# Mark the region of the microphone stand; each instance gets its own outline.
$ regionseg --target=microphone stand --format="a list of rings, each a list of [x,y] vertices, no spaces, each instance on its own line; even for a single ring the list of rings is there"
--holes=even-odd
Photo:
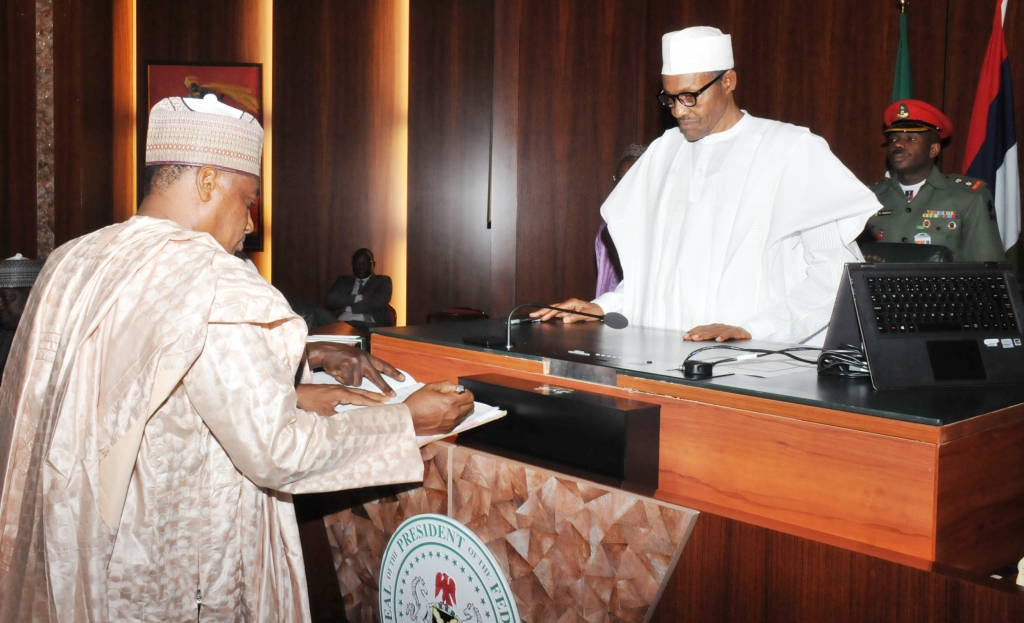
[[[507,321],[506,350],[511,350],[513,345],[511,338],[512,318],[515,312],[524,307],[533,307],[543,309],[549,309],[572,314],[603,320],[604,316],[575,311],[537,303],[523,303],[513,308],[509,313]]]
[[[604,315],[599,315],[535,303],[523,303],[513,308],[509,314],[506,323],[507,325],[504,348],[510,351],[514,345],[511,339],[512,317],[519,309],[526,307],[534,307],[540,309],[549,309],[561,312],[602,320],[606,326],[615,329],[625,328],[629,323],[625,316],[616,312],[612,312]],[[501,336],[486,336],[473,336],[462,338],[464,343],[491,349],[498,349],[501,342]]]

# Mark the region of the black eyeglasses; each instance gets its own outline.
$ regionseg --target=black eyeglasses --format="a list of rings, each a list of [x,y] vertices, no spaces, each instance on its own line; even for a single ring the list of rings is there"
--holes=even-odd
[[[720,80],[728,71],[728,70],[722,72],[710,82],[695,92],[683,92],[676,94],[670,94],[663,90],[658,95],[659,101],[666,107],[673,108],[676,101],[686,107],[692,107],[696,105],[698,96]]]

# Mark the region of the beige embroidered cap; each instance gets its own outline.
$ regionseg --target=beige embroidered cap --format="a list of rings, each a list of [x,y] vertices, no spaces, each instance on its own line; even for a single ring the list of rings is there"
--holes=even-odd
[[[228,171],[260,177],[262,148],[264,132],[257,120],[250,114],[223,104],[212,94],[203,99],[173,97],[164,99],[157,103],[150,112],[146,144],[146,166],[180,164],[196,166],[209,165]]]

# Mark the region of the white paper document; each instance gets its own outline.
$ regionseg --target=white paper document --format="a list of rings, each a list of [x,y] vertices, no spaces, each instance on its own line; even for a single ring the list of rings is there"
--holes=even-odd
[[[318,342],[325,342],[338,343],[356,346],[361,345],[362,339],[359,335],[307,335],[307,343]]]
[[[427,436],[417,436],[417,442],[420,447],[442,438],[457,434],[503,417],[507,412],[496,407],[475,401],[473,412],[450,433]],[[395,392],[396,396],[387,401],[387,405],[403,402],[413,393],[425,385],[415,381],[408,372],[401,371],[405,377],[405,381],[398,381],[386,376],[387,382]],[[341,384],[326,372],[320,371],[313,374],[312,384]],[[384,393],[365,377],[358,388],[377,393]],[[366,408],[359,405],[340,405],[336,408],[337,412]]]

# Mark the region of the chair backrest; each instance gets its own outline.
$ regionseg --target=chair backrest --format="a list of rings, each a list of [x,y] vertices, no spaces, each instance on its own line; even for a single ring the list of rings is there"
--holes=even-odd
[[[932,245],[904,243],[885,243],[872,242],[868,243],[860,243],[859,246],[866,262],[873,263],[911,263],[934,262],[952,262],[953,258],[950,249],[942,245]]]
[[[390,326],[397,326],[397,313],[394,307],[390,305],[388,305],[387,309],[390,321]]]
[[[307,330],[312,330],[319,326],[316,317],[316,311],[313,305],[305,302],[293,300],[288,300],[289,304],[294,312],[306,322],[307,326]]]

